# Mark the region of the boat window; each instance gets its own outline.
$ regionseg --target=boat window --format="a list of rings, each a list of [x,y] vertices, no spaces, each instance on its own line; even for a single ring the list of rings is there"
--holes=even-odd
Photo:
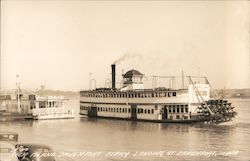
[[[39,104],[39,108],[45,108],[46,106],[46,102],[44,101],[40,101]]]

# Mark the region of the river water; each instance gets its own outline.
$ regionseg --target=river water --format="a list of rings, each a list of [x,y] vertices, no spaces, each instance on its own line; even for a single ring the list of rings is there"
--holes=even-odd
[[[185,160],[192,161],[214,160],[221,161],[231,160],[246,161],[250,160],[250,99],[231,99],[231,101],[236,108],[238,114],[233,121],[225,124],[217,125],[193,124],[164,124],[144,122],[137,122],[118,120],[101,119],[82,117],[77,116],[75,119],[26,121],[19,121],[1,122],[0,127],[1,130],[12,131],[19,133],[19,142],[26,143],[36,143],[49,145],[56,153],[56,161],[63,161],[99,160],[101,161],[116,160],[134,160],[139,161],[143,160],[164,161],[168,160],[185,161]],[[78,110],[78,103],[76,102],[71,105]]]

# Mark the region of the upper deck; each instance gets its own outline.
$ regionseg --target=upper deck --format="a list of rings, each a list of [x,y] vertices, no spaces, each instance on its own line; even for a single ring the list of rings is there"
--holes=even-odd
[[[142,98],[167,97],[175,97],[178,95],[180,95],[187,94],[188,90],[189,89],[181,89],[177,90],[167,89],[152,89],[134,90],[123,91],[119,90],[114,90],[107,88],[101,88],[103,89],[88,90],[84,91],[80,91],[80,95],[81,97],[100,98]]]
[[[194,78],[190,76],[186,77],[189,79],[184,79],[184,76],[181,77],[177,76],[153,76],[152,83],[152,89],[145,88],[144,79],[145,75],[136,70],[131,70],[122,75],[123,77],[122,82],[119,88],[116,87],[115,75],[115,64],[111,64],[112,74],[112,87],[108,88],[97,88],[93,90],[84,90],[80,92],[80,102],[82,103],[103,104],[101,103],[110,104],[141,104],[164,103],[162,104],[171,103],[197,103],[209,99],[210,94],[208,80],[204,77],[197,77],[198,81],[193,81]],[[162,86],[157,86],[157,80],[159,83],[160,79],[168,80],[160,85]],[[182,82],[180,86],[177,86],[178,82]],[[91,89],[91,82],[90,84],[90,89]],[[202,79],[203,81],[199,80]],[[169,85],[169,87],[166,86]]]
[[[80,101],[83,103],[94,103],[99,104],[97,103],[116,104],[130,104],[137,103],[142,104],[163,103],[181,103],[179,102],[187,103],[188,101],[188,89],[172,90],[168,89],[164,90],[155,89],[155,90],[151,89],[139,90],[128,91],[114,90],[102,90],[96,89],[98,90],[86,91],[81,91],[80,94]]]

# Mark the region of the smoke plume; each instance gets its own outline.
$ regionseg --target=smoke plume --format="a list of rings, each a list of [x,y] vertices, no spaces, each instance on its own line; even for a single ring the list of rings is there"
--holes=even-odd
[[[129,59],[137,58],[135,57],[141,58],[141,55],[137,53],[125,53],[122,57],[118,58],[116,61],[115,60],[113,64],[118,64]]]

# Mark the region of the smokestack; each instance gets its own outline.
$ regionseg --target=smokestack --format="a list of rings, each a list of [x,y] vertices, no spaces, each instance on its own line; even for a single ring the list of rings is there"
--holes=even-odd
[[[115,85],[116,82],[115,79],[116,75],[115,77],[116,73],[115,74],[116,70],[115,67],[116,69],[116,65],[114,64],[111,65],[112,73],[112,89],[114,90],[116,88]]]

